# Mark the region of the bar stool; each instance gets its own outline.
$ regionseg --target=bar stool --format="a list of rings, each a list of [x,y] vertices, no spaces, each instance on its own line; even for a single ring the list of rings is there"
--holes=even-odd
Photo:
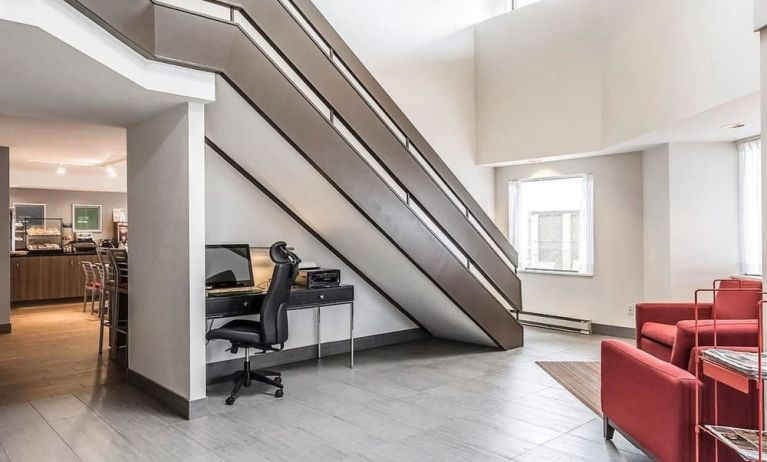
[[[81,261],[80,264],[83,270],[85,278],[84,286],[83,307],[83,312],[86,312],[88,297],[90,294],[91,306],[91,314],[94,314],[95,310],[95,306],[96,294],[101,290],[95,274],[93,263],[86,261]],[[99,301],[100,305],[101,301]]]
[[[113,303],[110,303],[110,314],[109,318],[110,336],[110,346],[112,359],[116,358],[118,334],[124,335],[126,340],[126,349],[128,340],[128,320],[120,320],[120,315],[121,295],[128,295],[128,255],[126,249],[106,249],[112,264],[114,278]]]
[[[112,317],[112,308],[117,297],[116,292],[116,285],[114,268],[110,257],[106,248],[99,247],[97,250],[97,255],[100,263],[96,264],[96,270],[101,283],[101,289],[99,305],[99,319],[100,323],[99,346],[99,355],[103,354],[103,348],[104,328],[110,329],[110,348],[111,346],[111,337],[112,327],[111,323]]]

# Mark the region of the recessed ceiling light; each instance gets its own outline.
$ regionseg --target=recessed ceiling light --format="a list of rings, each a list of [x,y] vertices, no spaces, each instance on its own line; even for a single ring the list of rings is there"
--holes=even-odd
[[[107,174],[108,172],[109,177],[113,178],[117,177],[117,173],[113,167],[111,166],[110,166],[106,168]]]
[[[57,167],[56,172],[57,174],[62,175],[66,173],[66,169],[63,164],[61,164]]]
[[[721,128],[728,129],[734,129],[741,128],[745,126],[745,124],[739,123],[734,123],[730,124],[726,124],[721,126]]]

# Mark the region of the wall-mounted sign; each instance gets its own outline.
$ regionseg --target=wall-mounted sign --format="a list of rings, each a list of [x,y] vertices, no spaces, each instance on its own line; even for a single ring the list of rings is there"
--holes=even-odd
[[[77,233],[98,233],[102,232],[102,223],[101,219],[102,207],[101,205],[91,205],[73,204],[72,209],[72,214],[73,230]]]
[[[113,222],[116,223],[123,223],[127,222],[127,216],[126,212],[124,208],[115,208],[117,209],[113,209]]]

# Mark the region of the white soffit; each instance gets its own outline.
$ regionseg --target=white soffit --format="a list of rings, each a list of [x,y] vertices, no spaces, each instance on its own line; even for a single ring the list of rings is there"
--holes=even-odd
[[[38,27],[84,54],[148,90],[176,95],[200,101],[211,101],[215,99],[215,81],[212,73],[156,62],[146,59],[70,6],[61,0],[0,0],[0,20],[4,20]]]

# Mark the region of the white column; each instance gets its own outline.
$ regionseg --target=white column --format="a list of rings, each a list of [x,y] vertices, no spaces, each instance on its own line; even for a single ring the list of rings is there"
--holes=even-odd
[[[129,328],[129,367],[131,371],[154,383],[191,403],[205,401],[205,358],[204,225],[205,221],[204,170],[204,111],[202,103],[185,103],[128,128],[128,209],[130,217],[129,257],[130,263]]]

